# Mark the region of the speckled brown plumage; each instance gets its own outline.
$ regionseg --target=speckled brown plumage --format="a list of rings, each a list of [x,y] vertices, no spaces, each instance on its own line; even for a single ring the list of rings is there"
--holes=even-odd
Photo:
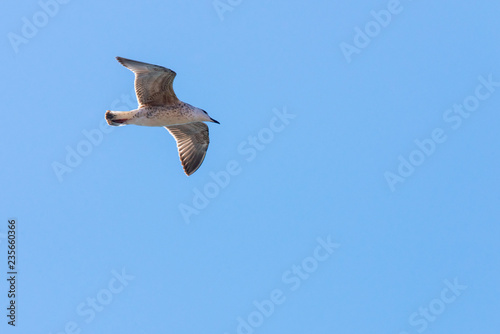
[[[161,66],[144,63],[120,57],[115,58],[123,65],[135,73],[135,89],[137,97],[139,103],[139,107],[154,106],[164,106],[174,104],[179,101],[174,92],[173,87],[173,81],[176,75],[175,72],[167,68]]]
[[[123,112],[107,110],[105,117],[109,125],[118,126],[132,124],[144,126],[164,126],[176,140],[180,159],[185,172],[188,176],[195,172],[201,165],[205,157],[209,144],[208,126],[204,122],[218,122],[210,117],[204,110],[192,106],[179,100],[173,91],[173,81],[176,75],[174,71],[164,67],[119,57],[116,59],[135,74],[135,89],[139,105],[137,109]]]
[[[209,144],[209,133],[208,126],[202,122],[195,122],[186,124],[170,126],[165,127],[174,137],[176,140],[180,159],[186,174],[190,175],[196,171],[201,165],[205,157]]]

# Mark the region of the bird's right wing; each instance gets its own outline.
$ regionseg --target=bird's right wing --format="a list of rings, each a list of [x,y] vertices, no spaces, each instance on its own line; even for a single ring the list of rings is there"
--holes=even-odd
[[[190,123],[178,125],[166,126],[165,127],[172,135],[176,139],[180,159],[185,172],[188,176],[194,173],[201,165],[204,160],[209,144],[209,135],[208,126],[202,122],[193,122],[195,123]]]
[[[135,73],[135,89],[137,97],[139,103],[139,107],[146,106],[152,106],[169,105],[177,103],[179,101],[174,92],[173,87],[173,81],[176,75],[175,72],[167,68],[160,66],[132,60],[120,57],[115,58],[123,65]]]

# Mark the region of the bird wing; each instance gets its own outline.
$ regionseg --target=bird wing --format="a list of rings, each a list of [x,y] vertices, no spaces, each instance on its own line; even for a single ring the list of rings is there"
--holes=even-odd
[[[173,87],[173,81],[176,75],[175,72],[167,68],[160,66],[132,60],[120,57],[115,57],[121,64],[135,73],[135,89],[137,97],[139,103],[139,107],[146,106],[162,106],[174,104],[179,101],[174,92]]]
[[[188,176],[194,173],[201,165],[204,160],[209,144],[209,135],[208,126],[202,122],[195,122],[180,125],[164,126],[176,140],[179,153],[179,156],[185,172]]]

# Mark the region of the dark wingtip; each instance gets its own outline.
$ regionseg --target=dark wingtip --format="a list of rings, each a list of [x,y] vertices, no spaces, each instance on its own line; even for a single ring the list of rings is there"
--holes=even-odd
[[[125,58],[118,56],[116,57],[115,57],[118,62],[124,66],[123,60],[124,62]]]

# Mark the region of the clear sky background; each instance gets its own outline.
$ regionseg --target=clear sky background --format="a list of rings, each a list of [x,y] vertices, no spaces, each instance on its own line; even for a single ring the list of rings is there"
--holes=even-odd
[[[421,1],[218,1],[177,0],[160,2],[8,0],[1,3],[2,116],[0,124],[1,174],[0,209],[1,333],[329,333],[498,333],[500,329],[499,243],[500,93],[500,5],[493,2]],[[173,86],[179,99],[204,109],[221,124],[209,124],[211,142],[203,166],[189,178],[183,173],[174,140],[165,129],[130,126],[111,128],[104,123],[104,111],[136,109],[132,73],[115,61],[115,55],[169,67],[178,73]],[[7,324],[7,219],[17,219],[18,264],[16,329]]]

